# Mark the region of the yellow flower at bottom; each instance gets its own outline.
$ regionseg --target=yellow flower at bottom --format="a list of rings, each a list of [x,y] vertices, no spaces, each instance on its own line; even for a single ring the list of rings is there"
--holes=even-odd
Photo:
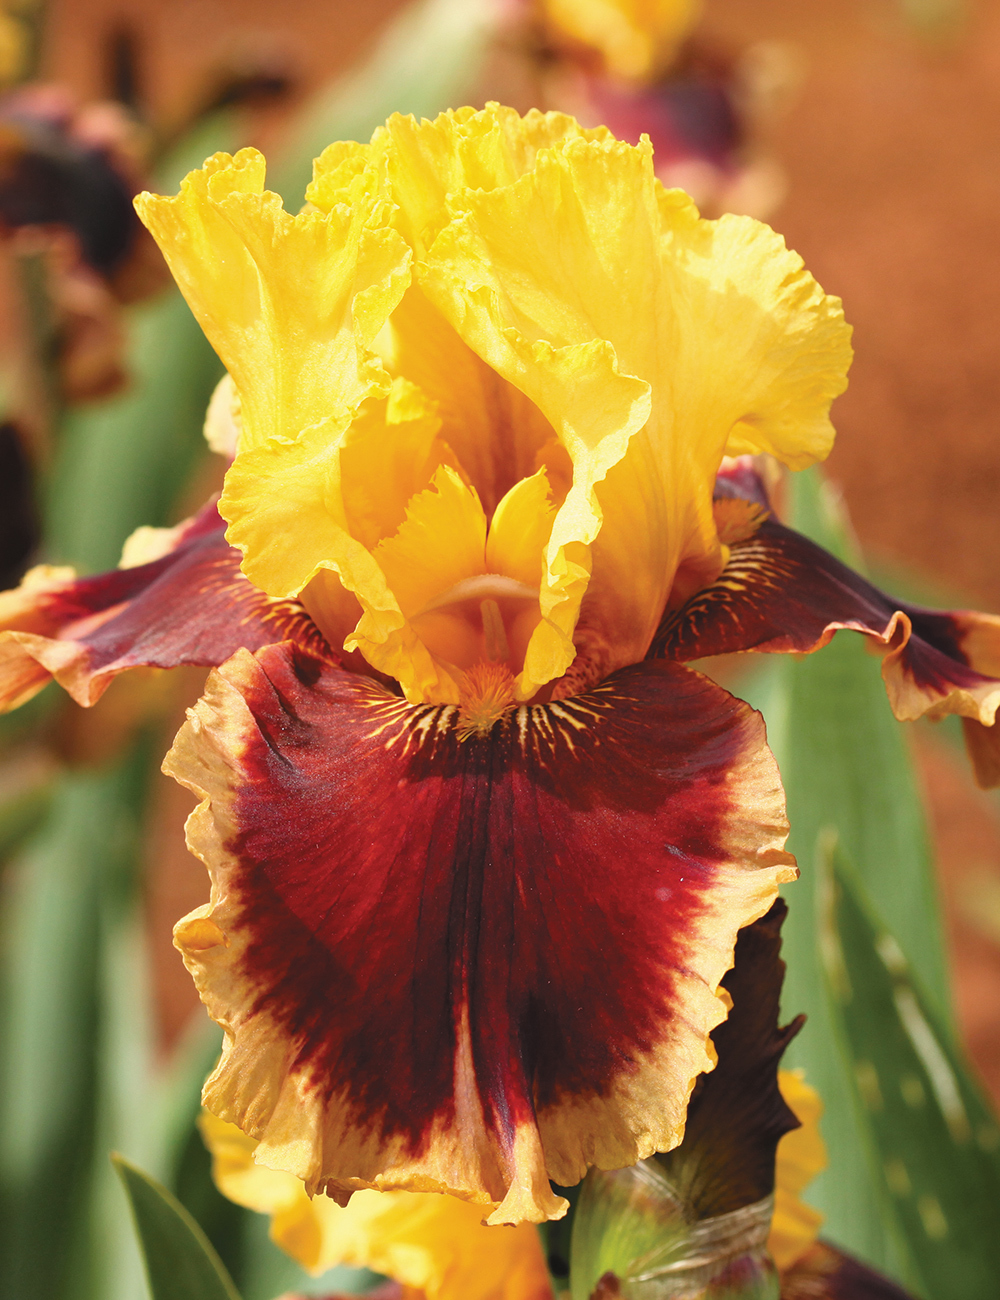
[[[799,1120],[801,1127],[784,1135],[778,1144],[776,1160],[775,1207],[768,1247],[779,1269],[783,1271],[794,1265],[813,1244],[823,1220],[823,1215],[800,1200],[799,1193],[827,1166],[827,1150],[818,1126],[824,1106],[816,1090],[806,1083],[800,1071],[779,1071],[779,1085],[783,1098]]]
[[[310,1199],[301,1181],[292,1174],[270,1170],[254,1161],[255,1142],[235,1126],[203,1111],[199,1126],[213,1157],[213,1176],[222,1193],[235,1203],[271,1216],[270,1235],[277,1245],[315,1276],[339,1264],[364,1267],[388,1276],[432,1300],[546,1300],[551,1291],[539,1236],[532,1224],[488,1228],[482,1225],[483,1209],[450,1196],[433,1193],[359,1191],[344,1209],[323,1194]]]
[[[532,1225],[485,1227],[482,1207],[439,1193],[358,1191],[344,1209],[324,1195],[309,1198],[301,1181],[291,1174],[266,1168],[253,1159],[258,1143],[233,1125],[205,1111],[200,1118],[201,1133],[212,1155],[214,1180],[225,1196],[239,1205],[271,1216],[270,1237],[308,1272],[318,1275],[339,1264],[368,1268],[386,1275],[432,1300],[546,1300],[552,1293],[538,1233]],[[779,1071],[781,1094],[803,1125],[780,1139],[776,1163],[775,1209],[768,1247],[781,1272],[795,1264],[815,1241],[823,1216],[800,1200],[799,1193],[827,1164],[826,1148],[818,1128],[823,1102],[798,1071]]]

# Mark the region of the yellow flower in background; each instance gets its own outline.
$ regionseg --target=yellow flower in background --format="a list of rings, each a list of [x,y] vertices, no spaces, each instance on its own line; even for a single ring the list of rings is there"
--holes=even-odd
[[[429,1300],[544,1300],[552,1294],[539,1234],[531,1224],[500,1228],[483,1227],[482,1208],[446,1195],[431,1193],[361,1191],[343,1209],[326,1196],[309,1197],[297,1177],[258,1165],[252,1157],[257,1144],[237,1127],[203,1111],[199,1127],[212,1156],[213,1178],[222,1193],[239,1205],[271,1216],[270,1235],[275,1243],[311,1274],[318,1275],[339,1264],[367,1268],[391,1278]]]
[[[29,50],[29,34],[24,22],[17,17],[0,9],[0,86],[5,86],[17,81],[24,74]]]
[[[801,1200],[800,1193],[828,1165],[827,1150],[818,1126],[824,1107],[818,1092],[805,1082],[802,1071],[781,1070],[777,1075],[782,1096],[802,1126],[783,1135],[777,1147],[775,1173],[775,1206],[768,1248],[779,1269],[783,1271],[794,1265],[814,1243],[824,1216]]]
[[[701,0],[542,0],[541,10],[554,27],[574,39],[599,51],[609,73],[627,80],[650,80],[670,66],[681,42],[697,21],[702,8]]]

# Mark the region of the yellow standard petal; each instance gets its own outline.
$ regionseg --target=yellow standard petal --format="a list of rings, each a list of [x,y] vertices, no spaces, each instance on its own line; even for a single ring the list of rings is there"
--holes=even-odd
[[[393,116],[368,145],[342,143],[325,150],[308,193],[312,210],[292,219],[263,188],[262,162],[252,151],[211,160],[173,200],[145,198],[139,204],[233,376],[241,411],[239,450],[221,505],[249,578],[275,599],[300,596],[328,638],[399,680],[411,702],[463,703],[473,681],[479,727],[482,701],[570,696],[644,656],[664,611],[716,577],[727,557],[711,510],[714,478],[723,455],[766,450],[796,468],[825,455],[830,446],[829,401],[843,388],[850,349],[838,301],[826,297],[772,230],[743,218],[703,222],[686,195],[664,192],[653,176],[649,146],[633,148],[560,114],[517,113],[492,105],[444,114],[431,123]]]
[[[642,657],[672,590],[677,599],[713,578],[725,560],[711,513],[712,485],[723,453],[766,450],[796,468],[827,455],[832,439],[828,405],[845,386],[850,342],[838,300],[827,298],[771,229],[744,217],[703,222],[686,195],[663,192],[653,176],[650,147],[576,138],[538,152],[532,170],[510,185],[453,195],[448,206],[454,214],[415,271],[419,286],[478,355],[534,402],[554,428],[573,465],[573,484],[555,520],[547,550],[541,622],[526,656],[523,676],[540,684],[568,668],[556,666],[577,625],[595,660],[594,677]]]
[[[436,436],[441,423],[413,385],[397,379],[387,399],[369,399],[355,416],[322,422],[292,442],[278,437],[239,455],[228,473],[220,509],[231,525],[226,536],[244,553],[243,569],[252,582],[270,594],[300,597],[334,646],[359,647],[373,665],[399,680],[412,698],[458,702],[458,687],[448,667],[438,664],[407,619],[421,610],[415,593],[444,590],[458,578],[482,573],[485,524],[480,506],[453,468],[448,470],[448,502],[468,505],[446,532],[408,562],[397,547],[378,552],[379,541],[394,534],[415,511],[433,475],[452,460],[449,450]],[[379,560],[383,560],[403,586],[401,604]],[[462,560],[458,567],[448,549],[458,541]]]
[[[408,283],[409,249],[388,223],[390,212],[374,169],[359,170],[348,178],[328,212],[304,211],[295,217],[284,211],[279,196],[264,189],[265,164],[257,150],[243,149],[235,157],[219,153],[182,182],[180,193],[173,199],[144,193],[135,200],[138,213],[158,242],[189,305],[234,380],[241,404],[243,444],[251,448],[271,436],[293,438],[303,429],[351,409],[372,392],[386,393],[389,380],[370,347]]]
[[[269,1170],[253,1159],[258,1144],[239,1129],[205,1111],[200,1120],[201,1131],[213,1158],[213,1177],[221,1192],[237,1204],[271,1216],[271,1238],[306,1270],[317,1275],[339,1264],[370,1268],[422,1293],[430,1300],[546,1300],[552,1292],[537,1230],[530,1224],[489,1228],[482,1225],[482,1208],[442,1194],[362,1191],[355,1193],[344,1209],[322,1194],[310,1199],[301,1181],[292,1174]]]

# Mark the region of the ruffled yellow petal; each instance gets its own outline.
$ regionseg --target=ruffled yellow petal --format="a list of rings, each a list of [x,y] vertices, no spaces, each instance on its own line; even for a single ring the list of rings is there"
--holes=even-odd
[[[416,286],[410,287],[391,319],[394,343],[393,368],[417,384],[435,405],[441,420],[441,433],[479,493],[484,509],[491,514],[504,494],[520,480],[533,474],[541,462],[552,463],[567,481],[572,470],[565,452],[556,440],[553,427],[533,402],[479,358]]]
[[[451,457],[436,435],[438,421],[413,386],[397,379],[387,399],[369,399],[353,421],[347,416],[309,428],[294,442],[276,438],[239,455],[228,474],[219,510],[230,523],[227,538],[244,553],[243,568],[250,580],[270,595],[300,598],[334,646],[358,646],[373,665],[397,678],[413,698],[458,702],[458,688],[452,675],[438,664],[410,626],[372,548],[403,521],[412,498],[423,491],[436,469]],[[477,535],[479,573],[483,562],[484,521]],[[392,572],[403,580],[403,566],[397,564]]]
[[[370,168],[382,175],[396,206],[393,222],[417,255],[421,257],[450,218],[448,197],[467,188],[489,190],[510,183],[533,168],[539,150],[558,146],[572,139],[611,139],[607,127],[584,128],[570,115],[531,109],[523,118],[513,109],[491,102],[483,112],[467,107],[444,113],[432,122],[395,114],[373,136],[369,146],[340,142],[330,145],[314,164],[314,179],[306,194],[310,203],[321,211],[330,211],[344,187],[359,171]]]
[[[257,1143],[232,1125],[204,1111],[199,1124],[213,1158],[213,1176],[222,1193],[238,1204],[271,1216],[270,1237],[305,1269],[317,1275],[338,1264],[369,1268],[424,1293],[428,1300],[544,1300],[552,1294],[537,1231],[529,1224],[491,1228],[482,1226],[482,1208],[441,1194],[359,1191],[344,1209],[323,1195],[309,1199],[300,1180],[293,1175],[267,1169],[253,1160]]]
[[[144,193],[136,199],[137,211],[158,242],[189,305],[234,380],[241,400],[244,446],[254,447],[270,436],[293,438],[302,430],[357,406],[368,394],[388,391],[388,377],[370,347],[408,283],[409,251],[397,232],[388,227],[390,208],[380,194],[380,179],[372,168],[356,170],[326,212],[306,211],[294,217],[283,210],[279,195],[264,190],[264,158],[253,149],[243,149],[235,157],[219,153],[183,181],[178,196],[170,198]]]
[[[558,699],[644,656],[665,607],[714,579],[726,558],[710,508],[715,473],[724,452],[768,451],[795,467],[826,454],[830,441],[829,402],[842,387],[850,350],[838,303],[825,297],[773,231],[743,218],[704,223],[684,194],[665,194],[653,177],[649,147],[631,148],[558,114],[527,114],[491,105],[448,113],[432,122],[393,117],[368,145],[341,143],[325,151],[308,194],[314,209],[293,219],[265,192],[259,155],[219,156],[190,177],[176,200],[144,198],[140,205],[234,377],[241,406],[240,450],[221,506],[251,581],[276,598],[299,595],[330,640],[355,646],[378,669],[399,679],[411,701],[457,702],[461,675],[477,662],[502,663],[515,676],[514,697],[526,701],[551,682]],[[409,505],[443,465],[455,475],[445,497],[459,512],[448,524],[434,503],[435,533],[461,545],[452,553],[391,540]],[[513,544],[500,522],[488,556],[479,553],[482,530],[509,494],[544,509],[504,569],[497,558]],[[555,509],[536,489],[517,489],[544,468]],[[376,339],[398,384],[386,408],[387,371],[372,349]],[[215,418],[208,430],[223,445],[233,433]],[[408,292],[407,243],[420,261]],[[402,414],[402,377],[413,386]],[[469,659],[481,643],[486,660]]]
[[[779,1071],[779,1085],[783,1098],[800,1121],[801,1127],[784,1135],[778,1145],[776,1159],[775,1207],[768,1247],[780,1271],[789,1268],[815,1243],[824,1215],[799,1200],[799,1194],[827,1165],[827,1150],[818,1126],[824,1108],[818,1093],[804,1079],[800,1071]]]
[[[574,39],[599,51],[609,72],[628,79],[646,79],[670,66],[680,42],[696,21],[701,11],[701,0],[543,0],[543,10],[552,25]]]
[[[486,550],[486,567],[489,572],[505,575],[529,587],[538,588],[542,574],[542,559],[556,513],[551,497],[549,481],[543,469],[528,478],[522,479],[503,497],[492,518]]]
[[[474,580],[485,575],[486,517],[475,491],[467,486],[453,469],[442,467],[435,475],[431,487],[413,498],[398,533],[379,544],[373,555],[405,618],[431,653],[449,665],[467,667],[484,657],[482,648],[483,626],[479,612],[480,596]],[[381,658],[381,646],[360,628],[350,641],[373,663]],[[394,662],[389,670],[406,685],[406,665]],[[456,674],[453,701],[457,701],[460,676]]]
[[[340,453],[341,484],[347,525],[352,535],[370,549],[397,531],[412,498],[427,487],[439,466],[446,464],[457,470],[459,465],[441,432],[441,419],[419,388],[404,380],[396,380],[382,414],[382,408],[373,403],[349,426]]]
[[[692,587],[712,579],[724,559],[711,515],[712,482],[724,451],[767,450],[797,468],[827,453],[832,437],[827,411],[833,396],[843,389],[850,348],[838,301],[825,297],[797,259],[767,227],[743,217],[704,222],[685,195],[663,193],[653,176],[649,147],[577,139],[537,155],[533,171],[504,188],[452,196],[448,205],[457,216],[441,233],[416,271],[419,285],[477,353],[535,402],[554,427],[573,464],[574,482],[552,529],[542,616],[524,670],[540,684],[556,665],[553,630],[570,639],[592,559],[594,576],[581,619],[613,630],[614,643],[601,671],[641,658],[678,573]]]
[[[31,43],[28,30],[24,22],[17,17],[0,11],[0,85],[6,85],[17,81],[23,74],[27,65]]]

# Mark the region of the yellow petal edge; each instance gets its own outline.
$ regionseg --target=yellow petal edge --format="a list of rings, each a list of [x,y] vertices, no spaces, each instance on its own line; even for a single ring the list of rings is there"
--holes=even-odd
[[[343,1209],[324,1194],[309,1198],[302,1182],[292,1174],[270,1170],[253,1160],[257,1143],[235,1126],[204,1111],[198,1124],[212,1156],[213,1176],[222,1193],[237,1204],[271,1216],[270,1237],[309,1273],[318,1275],[341,1263],[382,1273],[432,1300],[545,1300],[551,1293],[538,1231],[530,1224],[489,1228],[482,1224],[482,1207],[439,1193],[358,1191]]]
[[[532,1225],[484,1227],[481,1208],[447,1195],[433,1193],[359,1191],[343,1209],[327,1196],[308,1197],[302,1182],[290,1173],[268,1169],[253,1158],[258,1143],[233,1125],[204,1110],[198,1124],[212,1157],[213,1178],[222,1193],[237,1204],[271,1217],[270,1237],[308,1272],[318,1275],[339,1264],[370,1268],[422,1293],[430,1300],[541,1300],[551,1294],[539,1237]],[[823,1216],[799,1200],[800,1191],[827,1165],[826,1149],[817,1127],[823,1103],[798,1071],[780,1071],[781,1093],[803,1125],[779,1142],[776,1165],[775,1209],[768,1247],[782,1273],[794,1265],[815,1241]]]

